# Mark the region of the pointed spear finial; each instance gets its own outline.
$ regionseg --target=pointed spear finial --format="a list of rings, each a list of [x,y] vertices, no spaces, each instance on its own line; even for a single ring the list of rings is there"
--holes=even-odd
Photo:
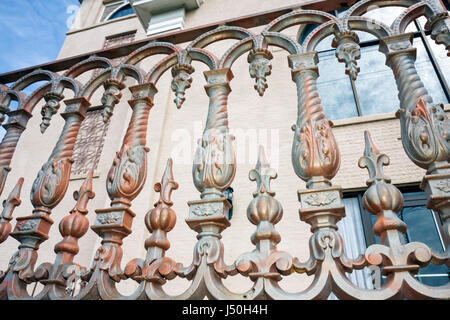
[[[259,150],[258,159],[255,169],[252,169],[249,174],[249,180],[257,182],[257,190],[253,194],[254,198],[259,194],[267,193],[273,197],[276,193],[270,190],[270,179],[277,179],[277,174],[275,170],[271,168],[269,163],[266,157],[263,146],[259,146]]]
[[[370,132],[366,130],[365,132],[364,130],[365,145],[364,156],[372,157],[376,157],[376,155],[380,154],[379,150],[378,149],[375,145],[372,139]]]
[[[21,204],[20,196],[21,190],[24,180],[24,178],[20,178],[12,191],[8,197],[3,203],[3,210],[0,216],[0,243],[4,242],[8,237],[11,231],[11,226],[10,222],[12,219],[12,215],[15,208]]]
[[[358,164],[360,168],[366,168],[369,172],[369,180],[367,180],[367,185],[371,185],[374,181],[379,180],[384,180],[389,183],[391,180],[385,176],[383,170],[383,166],[389,165],[390,161],[389,157],[385,154],[380,153],[373,141],[369,131],[364,131],[365,140],[365,144],[364,155],[359,160]]]
[[[72,210],[71,213],[75,212],[76,211],[83,214],[87,214],[88,210],[87,209],[87,205],[89,200],[94,198],[95,197],[95,193],[93,192],[92,183],[94,170],[92,169],[91,169],[79,190],[74,192],[74,198],[77,202],[75,206]]]
[[[173,174],[173,162],[172,158],[169,158],[166,165],[165,171],[163,175],[160,183],[156,183],[154,187],[155,191],[160,193],[160,198],[156,204],[155,202],[155,208],[159,204],[164,203],[169,206],[173,205],[171,198],[172,191],[178,189],[179,186],[177,182],[175,182]]]
[[[3,203],[3,208],[4,208],[2,212],[1,217],[7,220],[11,220],[12,218],[12,214],[15,208],[21,204],[20,196],[22,185],[23,187],[24,178],[19,178],[18,182],[17,183],[12,191],[8,197]]]

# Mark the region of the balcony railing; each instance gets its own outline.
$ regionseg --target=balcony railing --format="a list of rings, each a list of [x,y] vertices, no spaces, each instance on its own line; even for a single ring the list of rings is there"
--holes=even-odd
[[[72,65],[62,74],[37,68],[9,86],[0,85],[0,113],[9,117],[4,126],[6,133],[0,145],[0,193],[4,188],[13,154],[35,106],[43,99],[41,131],[45,131],[58,111],[65,90],[72,90],[75,98],[65,101],[65,124],[54,150],[39,172],[31,190],[32,214],[18,218],[13,231],[11,223],[13,212],[20,204],[21,178],[6,200],[0,219],[0,241],[4,242],[10,235],[20,243],[5,272],[0,272],[0,299],[60,300],[99,299],[234,299],[326,299],[332,293],[340,299],[450,299],[450,284],[435,288],[418,282],[414,276],[422,268],[432,264],[449,266],[450,191],[449,134],[448,119],[440,103],[433,102],[415,68],[415,49],[412,44],[412,35],[404,32],[410,22],[423,15],[427,20],[426,28],[438,45],[443,43],[450,55],[450,18],[439,0],[416,0],[380,1],[363,0],[357,2],[339,18],[323,11],[298,9],[274,18],[258,35],[240,26],[221,26],[200,35],[184,48],[168,42],[151,42],[132,52],[117,64],[104,57],[92,56]],[[444,225],[446,252],[439,254],[421,242],[402,244],[401,238],[407,227],[396,215],[403,207],[403,196],[383,173],[383,166],[389,165],[389,158],[374,146],[369,133],[365,133],[366,148],[358,164],[369,171],[368,188],[363,198],[364,207],[378,218],[373,232],[381,238],[381,244],[372,245],[357,259],[348,258],[336,223],[345,216],[341,187],[331,184],[340,167],[340,153],[329,122],[326,118],[317,90],[318,60],[315,48],[322,39],[333,34],[337,59],[345,64],[347,73],[356,79],[359,71],[357,64],[360,54],[359,40],[355,31],[369,32],[380,40],[380,51],[386,55],[386,63],[392,70],[397,83],[401,105],[398,113],[404,150],[416,165],[427,170],[421,185],[428,197],[428,207],[439,213]],[[251,238],[256,250],[241,255],[231,266],[224,263],[221,232],[230,226],[228,211],[230,206],[223,192],[231,185],[236,173],[236,160],[228,124],[227,101],[233,76],[232,67],[238,57],[248,54],[250,76],[255,80],[255,88],[262,97],[268,85],[267,78],[271,73],[272,46],[286,50],[298,96],[298,116],[294,131],[292,161],[296,175],[306,182],[306,189],[298,191],[301,220],[311,225],[310,258],[304,262],[276,248],[281,238],[275,227],[284,212],[269,183],[278,176],[267,161],[261,147],[256,167],[250,171],[250,180],[256,181],[256,189],[247,211],[249,221],[257,227]],[[203,62],[210,70],[204,73],[207,81],[205,88],[210,101],[205,129],[196,153],[192,171],[193,181],[200,194],[200,199],[189,202],[188,226],[198,234],[191,265],[184,266],[165,255],[170,245],[167,236],[177,222],[170,194],[179,187],[173,176],[170,158],[161,182],[154,186],[161,197],[145,217],[145,223],[151,234],[144,244],[148,255],[131,260],[122,271],[122,242],[132,231],[133,212],[130,206],[145,184],[147,173],[147,123],[161,75],[171,69],[176,107],[181,108],[194,73],[191,61]],[[138,84],[130,87],[132,116],[120,149],[108,174],[106,191],[111,200],[110,207],[96,210],[97,218],[91,228],[102,240],[90,268],[73,263],[79,250],[78,241],[88,231],[87,204],[95,195],[92,189],[92,171],[75,196],[76,206],[59,224],[62,240],[55,245],[55,262],[36,266],[40,244],[47,240],[52,221],[50,215],[64,197],[69,183],[74,145],[81,124],[89,107],[92,93],[103,85],[103,116],[105,122],[112,116],[128,77],[134,78]],[[346,277],[345,273],[373,266],[380,267],[386,278],[385,283],[375,290],[360,289]],[[405,10],[390,27],[378,21],[361,16],[372,6],[404,6]],[[315,278],[306,290],[289,294],[278,285],[279,280],[294,273],[304,273]],[[234,294],[221,280],[239,274],[248,277],[254,285],[246,293]],[[318,25],[301,45],[282,32],[290,26],[313,24]],[[183,293],[173,297],[164,292],[164,285],[177,277],[189,279],[191,286]],[[229,39],[239,39],[220,59],[205,48],[210,44]],[[138,283],[137,289],[131,296],[123,296],[116,288],[117,282],[130,278]],[[148,72],[135,66],[143,59],[158,54],[167,55]],[[28,97],[21,91],[29,85],[44,80],[45,84]],[[101,69],[85,84],[74,79],[86,72]],[[28,293],[27,287],[37,283],[44,285],[42,291],[34,295]],[[81,282],[81,288],[76,295],[70,290],[75,282]],[[17,110],[9,110],[12,99],[18,102]],[[1,79],[11,79],[11,73]]]

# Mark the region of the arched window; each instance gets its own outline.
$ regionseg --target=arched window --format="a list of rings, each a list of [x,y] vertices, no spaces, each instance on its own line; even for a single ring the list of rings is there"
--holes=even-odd
[[[133,14],[134,14],[134,10],[131,5],[130,3],[127,3],[117,9],[106,19],[107,21],[115,19],[121,17],[127,16]]]

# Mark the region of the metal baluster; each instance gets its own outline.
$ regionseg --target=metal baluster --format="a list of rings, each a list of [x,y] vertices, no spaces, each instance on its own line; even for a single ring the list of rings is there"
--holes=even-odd
[[[401,124],[402,143],[406,153],[411,160],[420,167],[427,170],[420,187],[426,191],[428,199],[427,207],[438,211],[444,224],[444,236],[445,242],[448,248],[450,237],[450,166],[448,161],[450,157],[450,135],[449,121],[442,104],[434,103],[419,76],[415,67],[416,48],[412,47],[413,34],[403,34],[382,38],[380,44],[380,49],[387,57],[386,64],[393,70],[399,92],[400,109],[397,113]]]

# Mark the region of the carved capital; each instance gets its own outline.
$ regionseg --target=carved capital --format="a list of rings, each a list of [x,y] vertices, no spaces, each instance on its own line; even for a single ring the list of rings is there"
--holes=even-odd
[[[5,92],[8,90],[8,87],[4,86],[5,85],[0,84],[0,124],[2,124],[5,119],[5,114],[9,112],[10,110],[8,104],[9,106],[9,102],[10,98],[9,97],[6,99],[7,96]]]
[[[211,97],[209,89],[213,87],[219,86],[223,87],[224,86],[228,88],[229,88],[229,84],[230,82],[234,77],[234,76],[230,68],[224,68],[222,69],[218,69],[207,71],[204,72],[205,79],[207,80],[207,84],[205,87],[206,91],[210,97]]]
[[[65,112],[60,115],[65,119],[72,115],[77,115],[83,118],[86,116],[87,111],[91,105],[89,101],[88,101],[83,97],[78,97],[80,98],[76,98],[63,101],[66,105],[66,107],[64,111]]]
[[[172,69],[172,77],[173,77],[171,85],[172,90],[175,94],[175,99],[174,101],[178,109],[180,109],[185,100],[185,93],[187,89],[191,87],[192,79],[191,74],[196,70],[189,64],[176,64]]]
[[[101,99],[101,102],[103,107],[102,116],[105,123],[109,121],[113,113],[114,108],[117,103],[119,103],[122,96],[121,90],[125,88],[124,83],[118,79],[114,78],[111,78],[106,80],[103,84],[105,91]]]
[[[266,77],[271,74],[272,66],[270,62],[273,58],[272,53],[268,49],[260,48],[256,48],[251,50],[248,56],[248,63],[250,63],[249,70],[251,78],[255,79],[256,83],[254,87],[256,89],[260,96],[263,96],[265,91],[268,87],[267,81]]]
[[[344,62],[346,69],[346,74],[350,75],[353,80],[356,80],[360,69],[357,65],[357,60],[360,59],[361,55],[359,43],[359,38],[355,32],[349,31],[344,32],[336,33],[335,37],[333,40],[332,46],[337,49],[336,50],[335,54],[339,62]]]
[[[428,31],[431,31],[431,38],[438,44],[443,44],[446,48],[448,57],[450,54],[450,21],[449,14],[446,10],[446,12],[442,12],[435,15],[430,18],[425,25],[425,29]]]
[[[288,56],[289,67],[292,69],[292,78],[295,83],[296,79],[296,76],[298,73],[311,71],[313,75],[314,74],[316,78],[319,76],[318,66],[319,60],[317,52],[308,52],[306,53],[296,54]]]
[[[380,43],[379,50],[380,51],[385,54],[387,58],[386,63],[387,65],[391,65],[392,57],[402,55],[407,55],[413,57],[414,61],[416,58],[416,48],[412,47],[414,34],[412,32],[403,34],[385,37],[380,39]]]
[[[60,107],[60,101],[64,99],[63,95],[57,92],[49,92],[45,94],[44,98],[46,102],[41,111],[42,119],[42,121],[40,125],[40,129],[41,133],[44,133],[49,126],[50,124],[51,118],[52,118],[54,114],[56,114]]]
[[[22,131],[26,129],[27,124],[29,120],[32,116],[27,110],[23,109],[19,109],[8,112],[8,121],[3,125],[8,131],[8,128],[14,126],[20,128]]]

